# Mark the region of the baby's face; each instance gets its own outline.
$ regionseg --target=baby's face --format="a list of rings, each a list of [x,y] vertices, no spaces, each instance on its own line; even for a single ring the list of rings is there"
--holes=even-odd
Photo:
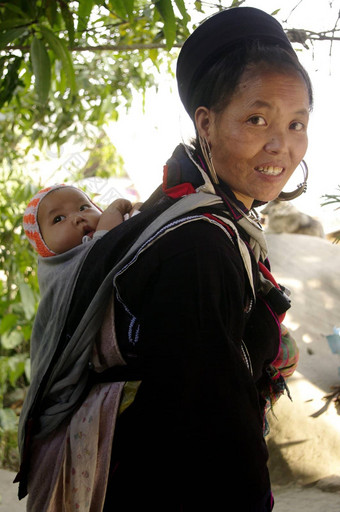
[[[63,253],[81,244],[84,235],[92,236],[97,226],[101,213],[79,189],[64,187],[51,192],[41,201],[38,211],[38,221],[41,233],[44,240],[48,248],[57,254]]]

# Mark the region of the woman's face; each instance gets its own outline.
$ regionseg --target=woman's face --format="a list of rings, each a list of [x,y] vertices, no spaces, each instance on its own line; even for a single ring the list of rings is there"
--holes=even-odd
[[[307,129],[309,114],[309,98],[307,88],[302,78],[297,74],[290,74],[267,70],[262,72],[245,71],[237,90],[224,110],[218,113],[204,107],[199,107],[196,111],[195,120],[199,134],[206,138],[211,150],[212,159],[217,175],[228,184],[238,199],[242,201],[247,208],[251,207],[254,199],[261,201],[269,201],[276,198],[304,156],[308,146]]]

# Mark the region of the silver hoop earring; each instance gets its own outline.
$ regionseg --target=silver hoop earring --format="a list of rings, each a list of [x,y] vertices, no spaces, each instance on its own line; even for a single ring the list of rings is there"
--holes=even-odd
[[[278,200],[283,201],[289,201],[298,197],[307,190],[308,168],[307,164],[303,159],[300,163],[303,173],[304,181],[297,186],[297,189],[291,192],[281,192],[277,198]]]
[[[219,184],[219,182],[216,171],[213,164],[212,157],[209,145],[206,139],[202,137],[199,134],[199,141],[202,153],[207,165],[212,179],[215,184]]]

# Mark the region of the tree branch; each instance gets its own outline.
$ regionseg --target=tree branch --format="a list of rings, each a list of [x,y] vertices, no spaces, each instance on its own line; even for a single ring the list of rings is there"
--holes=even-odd
[[[116,52],[127,51],[139,50],[158,49],[165,49],[167,48],[165,44],[156,43],[142,44],[138,44],[124,45],[114,45],[106,44],[108,45],[86,46],[75,46],[69,49],[69,51],[74,52],[80,52],[89,51],[93,52],[102,51],[112,51]],[[16,45],[6,47],[6,51],[10,51],[19,50],[25,53],[30,51],[30,46],[25,46]],[[172,47],[180,48],[183,44],[175,43]]]
[[[316,32],[310,31],[303,29],[296,29],[292,28],[285,31],[290,42],[302,44],[308,50],[307,41],[340,41],[340,35],[336,37],[335,33],[338,32],[339,34],[339,30],[337,31],[333,29],[328,31]]]
[[[118,52],[139,50],[162,49],[166,49],[166,45],[159,43],[148,43],[146,44],[140,43],[126,45],[122,44],[115,45],[109,44],[105,44],[93,46],[88,45],[82,46],[75,46],[69,49],[72,52],[83,52],[88,51],[92,52],[107,51]],[[336,31],[338,34],[340,30],[335,30],[333,29],[329,31],[317,32],[310,31],[303,29],[292,29],[285,30],[289,40],[293,43],[299,43],[306,47],[307,47],[306,41],[340,41],[340,36],[335,35]],[[14,45],[6,47],[6,52],[17,50],[19,50],[25,53],[30,52],[30,46]],[[180,43],[176,43],[172,46],[175,48],[181,48],[182,44]]]
[[[143,44],[119,45],[99,45],[94,47],[92,46],[75,46],[69,50],[73,52],[94,51],[114,51],[116,52],[133,50],[156,49],[165,49],[167,48],[165,44],[153,43]],[[175,43],[172,47],[181,48],[182,44]]]

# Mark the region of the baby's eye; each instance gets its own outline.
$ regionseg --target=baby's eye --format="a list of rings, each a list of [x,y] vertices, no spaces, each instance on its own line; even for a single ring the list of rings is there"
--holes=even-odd
[[[85,204],[80,206],[80,211],[83,211],[91,207],[90,206],[89,204]]]
[[[300,122],[294,122],[290,124],[290,129],[297,131],[303,131],[305,127],[304,123]]]
[[[266,125],[266,121],[265,120],[262,116],[258,115],[253,115],[247,120],[247,124],[248,123],[252,125],[259,126],[264,126]]]
[[[53,224],[54,224],[61,222],[64,218],[65,220],[65,216],[63,215],[59,215],[53,218]]]

